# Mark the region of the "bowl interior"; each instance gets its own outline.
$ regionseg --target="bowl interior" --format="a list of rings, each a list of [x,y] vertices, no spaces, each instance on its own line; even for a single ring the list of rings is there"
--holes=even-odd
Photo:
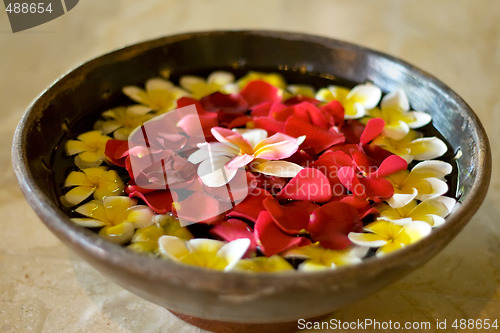
[[[304,316],[316,316],[364,296],[382,287],[425,262],[446,245],[467,222],[481,204],[487,189],[491,168],[490,152],[485,132],[474,113],[465,102],[450,89],[433,77],[400,60],[366,48],[334,40],[301,34],[261,31],[236,31],[232,32],[203,32],[168,37],[139,44],[99,57],[75,69],[57,81],[42,94],[26,112],[17,129],[13,149],[15,171],[27,199],[44,222],[59,238],[96,267],[127,288],[150,300],[179,312],[214,319],[241,321],[265,320],[263,310],[272,306],[285,306],[287,311],[272,310],[270,314],[275,320],[295,317],[299,313]],[[458,189],[461,205],[449,216],[446,223],[421,242],[383,258],[374,258],[357,265],[327,272],[266,275],[214,272],[143,257],[102,240],[92,232],[73,225],[59,206],[55,186],[60,180],[54,178],[53,168],[62,142],[80,132],[103,110],[127,102],[120,89],[127,85],[141,85],[148,79],[168,72],[173,80],[186,73],[206,74],[216,69],[228,69],[242,74],[249,70],[278,71],[291,80],[300,77],[319,87],[332,80],[349,84],[371,81],[386,92],[401,88],[406,92],[413,108],[430,113],[435,126],[448,142],[453,153],[460,151]],[[289,292],[310,300],[301,306],[292,304]],[[185,300],[187,294],[197,292],[197,300]],[[210,310],[201,305],[214,303],[218,305]],[[334,299],[324,300],[327,295],[334,295]],[[327,305],[318,306],[318,299]],[[228,299],[220,299],[221,292]]]

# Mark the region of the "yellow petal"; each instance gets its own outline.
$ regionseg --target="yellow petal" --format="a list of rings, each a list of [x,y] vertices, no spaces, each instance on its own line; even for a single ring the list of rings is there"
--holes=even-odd
[[[63,204],[68,207],[76,205],[80,203],[89,197],[94,191],[94,187],[80,186],[79,186],[72,189],[65,194],[61,199]]]
[[[227,243],[217,252],[217,256],[227,263],[225,270],[231,270],[243,256],[247,251],[250,245],[250,239],[246,238],[240,238]]]
[[[70,156],[77,154],[87,150],[88,146],[84,143],[80,141],[76,140],[68,140],[66,143],[65,148],[67,155]]]
[[[282,257],[278,255],[274,255],[270,257],[256,257],[249,259],[242,259],[238,261],[234,268],[235,271],[240,271],[263,272],[271,272],[292,271],[294,270],[293,266],[287,261]]]
[[[152,218],[154,214],[150,208],[146,206],[139,205],[129,208],[127,211],[126,221],[131,222],[136,228],[145,227],[152,224],[153,222]]]
[[[189,254],[189,250],[185,241],[173,236],[164,235],[159,238],[158,242],[159,246],[159,250],[162,256],[169,258],[173,260],[178,261],[183,257]]]
[[[72,218],[71,220],[76,224],[77,224],[83,227],[89,228],[93,228],[105,226],[107,224],[104,222],[99,220],[88,218]]]
[[[132,237],[134,233],[134,228],[133,224],[128,222],[124,222],[114,226],[105,226],[99,231],[99,235],[105,239],[117,244],[122,244],[128,242]]]
[[[75,211],[78,213],[91,218],[108,223],[108,217],[102,202],[95,200],[93,200],[83,205],[78,207]]]
[[[65,181],[64,187],[76,186],[93,186],[94,184],[89,180],[87,176],[84,172],[74,171],[68,175],[68,176]]]

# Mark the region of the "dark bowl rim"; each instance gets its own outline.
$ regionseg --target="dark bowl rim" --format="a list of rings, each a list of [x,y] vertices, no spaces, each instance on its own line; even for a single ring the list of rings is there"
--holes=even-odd
[[[69,242],[81,251],[85,252],[101,261],[127,272],[155,279],[166,279],[178,276],[192,276],[189,281],[177,282],[196,288],[210,289],[220,291],[216,285],[206,282],[231,279],[235,285],[245,285],[245,281],[252,281],[262,285],[303,286],[302,282],[305,277],[312,286],[323,281],[340,281],[344,278],[362,274],[376,275],[402,264],[412,257],[418,256],[438,238],[448,237],[449,241],[454,237],[447,234],[451,230],[457,228],[455,234],[466,224],[482,203],[486,194],[491,174],[491,153],[488,139],[485,131],[477,116],[465,101],[446,85],[433,76],[399,58],[359,45],[326,37],[301,33],[264,30],[216,30],[184,33],[154,39],[130,45],[94,58],[78,65],[57,79],[34,100],[24,113],[15,131],[12,149],[12,157],[15,174],[25,197],[35,211],[51,231],[65,243]],[[362,52],[385,58],[425,77],[435,86],[449,95],[469,117],[477,131],[478,141],[478,161],[476,178],[468,196],[446,219],[445,224],[433,230],[432,234],[416,243],[382,257],[373,257],[356,264],[325,271],[309,272],[256,273],[234,272],[223,272],[185,265],[138,254],[101,239],[96,234],[70,223],[69,218],[47,197],[36,183],[29,168],[24,145],[27,125],[35,113],[37,107],[46,94],[64,83],[71,74],[99,64],[116,56],[131,57],[138,53],[185,39],[202,37],[202,35],[231,34],[250,35],[291,40],[299,40]]]

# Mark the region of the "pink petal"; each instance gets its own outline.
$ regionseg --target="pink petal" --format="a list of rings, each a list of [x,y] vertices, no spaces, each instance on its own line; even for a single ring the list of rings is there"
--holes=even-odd
[[[304,246],[310,244],[310,241],[306,238],[287,235],[275,224],[270,214],[266,211],[262,211],[259,215],[255,224],[254,230],[255,234],[255,238],[263,253],[268,257],[282,252],[296,246]]]
[[[250,226],[246,223],[240,220],[236,219],[229,219],[213,226],[210,232],[224,240],[229,242],[238,239],[243,238],[247,238],[250,240],[250,244],[249,251],[255,251],[257,245],[253,231]]]
[[[254,154],[255,158],[260,158],[268,160],[278,160],[283,159],[289,157],[295,153],[299,149],[298,140],[285,134],[280,133],[276,133],[273,135],[263,140],[254,147]]]
[[[208,113],[201,115],[197,115],[191,114],[184,117],[179,121],[177,125],[190,137],[198,137],[200,133],[199,132],[199,124],[200,124],[204,134],[205,138],[212,138],[211,128],[218,126],[218,119],[217,114],[213,113]]]
[[[215,111],[220,111],[224,113],[237,114],[241,114],[245,113],[248,109],[248,103],[240,95],[230,94],[224,94],[220,92],[216,92],[212,94],[204,97],[200,101],[200,102],[204,109],[214,112]]]
[[[204,222],[202,221],[217,219],[223,216],[223,213],[232,208],[232,204],[230,201],[226,201],[215,198],[203,192],[196,191],[188,195],[182,202],[178,194],[184,194],[182,191],[180,193],[172,192],[173,198],[176,203],[175,210],[176,214],[184,225],[191,223]]]
[[[142,199],[155,213],[160,214],[166,214],[172,210],[172,206],[173,200],[170,191],[166,190],[157,191],[146,193],[141,192],[136,190],[129,193],[129,197],[134,197]]]
[[[251,82],[246,85],[244,89],[240,92],[240,96],[247,102],[250,107],[266,102],[280,102],[281,100],[280,90],[276,87],[264,81],[257,80]]]
[[[307,200],[315,202],[326,202],[333,196],[328,178],[319,170],[311,168],[303,168],[296,176],[292,178],[286,186],[278,193],[277,197],[281,199],[303,200]]]
[[[362,145],[366,144],[371,141],[376,137],[381,134],[385,125],[385,121],[383,119],[379,118],[373,118],[368,121],[368,122],[360,138],[360,142]]]
[[[292,234],[298,234],[308,226],[310,214],[319,206],[309,201],[295,201],[282,205],[275,199],[272,196],[263,201],[263,205],[275,222],[285,233]]]
[[[406,170],[408,165],[406,161],[402,158],[396,155],[392,155],[388,157],[380,164],[380,165],[375,175],[377,177],[385,177],[399,171]]]
[[[123,168],[125,167],[125,159],[128,155],[128,149],[129,149],[127,140],[117,140],[111,139],[106,142],[105,150],[105,154],[109,161],[114,164]]]
[[[345,142],[343,134],[324,130],[305,122],[298,117],[292,116],[285,122],[284,133],[293,137],[298,137],[306,134],[306,137],[302,147],[307,148],[312,148],[315,152],[317,154],[331,146],[337,144]]]
[[[214,137],[220,142],[227,142],[237,146],[245,153],[251,153],[253,150],[249,143],[239,134],[229,129],[224,128],[220,127],[215,127],[211,129],[211,131]]]
[[[350,232],[357,231],[361,231],[362,225],[357,212],[351,205],[341,202],[330,202],[318,208],[312,213],[308,228],[310,234],[313,241],[318,241],[320,245],[328,249],[339,250],[343,249],[350,245],[351,243],[347,236]]]
[[[256,158],[252,155],[244,154],[235,157],[225,165],[229,169],[237,169],[245,166]]]
[[[245,199],[234,207],[227,215],[229,217],[233,217],[242,218],[252,222],[255,222],[260,212],[264,210],[263,201],[272,195],[269,192],[263,189],[259,188],[255,188]]]

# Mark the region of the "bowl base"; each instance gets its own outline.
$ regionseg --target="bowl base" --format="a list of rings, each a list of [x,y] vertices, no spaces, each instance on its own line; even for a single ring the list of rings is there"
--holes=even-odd
[[[200,318],[183,314],[170,310],[169,311],[184,321],[192,325],[203,329],[209,331],[217,333],[253,333],[257,332],[276,333],[289,333],[298,331],[298,320],[293,321],[272,323],[240,323],[219,321]],[[319,316],[305,319],[306,322],[315,322],[323,320],[331,314],[326,314]]]

